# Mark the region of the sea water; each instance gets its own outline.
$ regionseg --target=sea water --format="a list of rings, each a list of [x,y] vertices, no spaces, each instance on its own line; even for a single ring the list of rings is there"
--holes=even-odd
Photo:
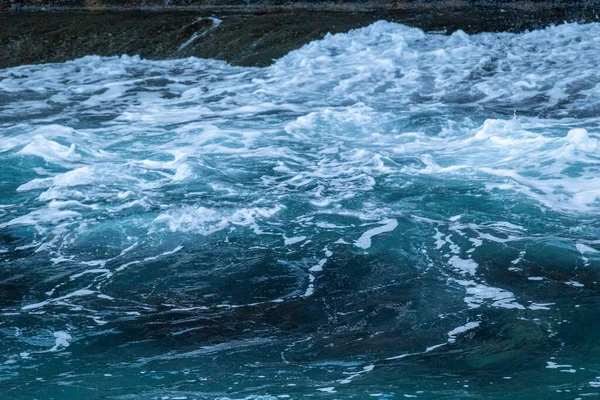
[[[236,67],[220,61],[193,58],[155,62],[135,57],[86,57],[61,64],[31,65],[0,70],[0,389],[5,399],[394,399],[398,398],[581,399],[600,395],[600,146],[600,24],[566,24],[524,33],[430,33],[394,23],[380,23],[315,41],[262,68]]]

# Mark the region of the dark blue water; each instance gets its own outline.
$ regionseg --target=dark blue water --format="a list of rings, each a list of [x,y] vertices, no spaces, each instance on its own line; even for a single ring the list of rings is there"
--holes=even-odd
[[[314,42],[261,69],[234,67],[218,61],[194,59],[149,61],[134,57],[87,57],[67,63],[0,69],[0,388],[5,399],[399,399],[573,399],[600,396],[600,220],[600,145],[600,24],[570,24],[522,34],[430,34],[400,25],[380,22],[369,27]]]

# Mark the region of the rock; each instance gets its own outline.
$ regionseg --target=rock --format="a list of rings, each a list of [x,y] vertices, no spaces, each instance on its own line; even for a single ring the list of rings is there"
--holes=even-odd
[[[432,1],[343,1],[331,2],[313,1],[297,2],[275,1],[223,1],[205,2],[193,2],[171,1],[166,9],[163,1],[124,2],[93,0],[34,1],[30,0],[0,1],[0,68],[26,64],[61,62],[92,54],[111,56],[126,54],[152,59],[182,58],[192,56],[224,60],[232,64],[246,66],[267,66],[274,60],[311,41],[323,38],[326,33],[338,33],[365,26],[382,19],[418,27],[427,31],[443,31],[449,33],[461,29],[468,33],[487,31],[520,31],[539,28],[564,21],[596,21],[600,2],[588,2],[586,7],[552,2],[556,8],[548,8],[546,2],[500,2],[474,1],[470,2]],[[331,9],[355,11],[363,12],[333,12]],[[95,11],[105,9],[118,10],[119,12]],[[221,22],[215,27],[212,22],[215,18]],[[14,10],[33,10],[38,12],[19,12]],[[155,11],[138,11],[148,8]]]

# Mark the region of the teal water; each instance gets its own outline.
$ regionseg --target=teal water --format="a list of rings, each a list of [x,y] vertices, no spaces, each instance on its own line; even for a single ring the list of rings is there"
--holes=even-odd
[[[234,67],[218,61],[195,59],[149,61],[134,57],[86,57],[66,63],[0,69],[0,388],[4,399],[397,399],[581,399],[600,395],[600,221],[600,84],[600,24],[567,24],[521,34],[438,34],[380,21],[368,27],[313,42],[263,68]]]

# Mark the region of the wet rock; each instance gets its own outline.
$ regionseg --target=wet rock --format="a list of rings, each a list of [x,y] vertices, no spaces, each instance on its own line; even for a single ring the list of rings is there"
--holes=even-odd
[[[365,26],[382,19],[418,27],[427,31],[442,31],[450,33],[460,28],[468,33],[487,31],[520,31],[538,28],[565,21],[595,21],[600,7],[594,3],[581,7],[572,4],[568,7],[536,7],[525,11],[516,7],[485,7],[478,3],[471,7],[402,7],[402,4],[447,4],[451,2],[381,2],[383,8],[373,9],[361,8],[359,12],[342,12],[298,10],[285,12],[285,8],[271,8],[266,12],[255,9],[216,8],[170,8],[168,12],[130,11],[141,5],[130,2],[117,8],[119,12],[98,11],[98,6],[87,7],[88,2],[35,2],[38,12],[15,12],[15,8],[26,8],[27,3],[0,1],[0,11],[3,7],[5,12],[0,14],[0,68],[26,64],[62,62],[92,54],[105,56],[136,55],[151,59],[179,58],[192,56],[224,60],[235,65],[252,66],[266,66],[289,52],[311,41],[323,38],[326,33],[338,33]],[[62,5],[78,5],[69,11],[59,11]],[[57,12],[40,12],[47,5]],[[222,21],[215,27],[214,18]],[[328,3],[342,6],[344,2]]]

